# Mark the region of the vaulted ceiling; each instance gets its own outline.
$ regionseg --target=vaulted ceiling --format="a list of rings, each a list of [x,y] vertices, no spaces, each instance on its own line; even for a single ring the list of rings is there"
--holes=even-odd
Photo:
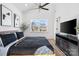
[[[38,7],[40,3],[13,3],[13,4],[16,8],[18,8],[21,12],[25,12],[26,11],[32,10],[39,7]],[[45,3],[41,3],[41,5],[44,5]],[[48,5],[44,7],[47,7]],[[50,5],[50,4],[49,4]]]

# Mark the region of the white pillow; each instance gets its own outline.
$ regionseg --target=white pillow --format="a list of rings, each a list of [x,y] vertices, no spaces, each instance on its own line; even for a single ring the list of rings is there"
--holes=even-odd
[[[17,39],[17,34],[15,32],[14,34]]]
[[[0,47],[4,47],[3,43],[1,39],[1,36],[0,38]]]

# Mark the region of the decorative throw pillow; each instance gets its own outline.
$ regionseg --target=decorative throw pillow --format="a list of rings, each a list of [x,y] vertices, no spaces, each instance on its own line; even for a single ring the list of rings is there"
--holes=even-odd
[[[4,47],[11,43],[12,41],[13,43],[16,39],[15,35],[12,33],[13,34],[8,34],[0,35],[2,42],[4,46]]]
[[[46,54],[49,55],[53,54],[53,50],[52,52],[47,46],[43,46],[39,48],[38,48],[35,53],[35,55],[42,55]]]
[[[17,38],[18,39],[23,38],[21,37],[25,37],[24,36],[23,32],[16,32]]]

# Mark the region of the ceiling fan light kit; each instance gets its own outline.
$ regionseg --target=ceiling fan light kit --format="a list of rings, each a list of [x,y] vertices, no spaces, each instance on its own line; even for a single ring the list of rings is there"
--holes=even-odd
[[[27,7],[27,4],[24,5]]]

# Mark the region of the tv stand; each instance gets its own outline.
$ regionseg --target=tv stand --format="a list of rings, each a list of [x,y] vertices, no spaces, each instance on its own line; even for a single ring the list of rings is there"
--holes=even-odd
[[[65,55],[72,56],[78,56],[79,55],[78,52],[79,48],[77,47],[79,46],[78,42],[79,42],[77,38],[77,36],[68,34],[65,35],[60,33],[57,33],[56,36],[56,44],[59,48],[61,51],[62,49],[62,51]]]

